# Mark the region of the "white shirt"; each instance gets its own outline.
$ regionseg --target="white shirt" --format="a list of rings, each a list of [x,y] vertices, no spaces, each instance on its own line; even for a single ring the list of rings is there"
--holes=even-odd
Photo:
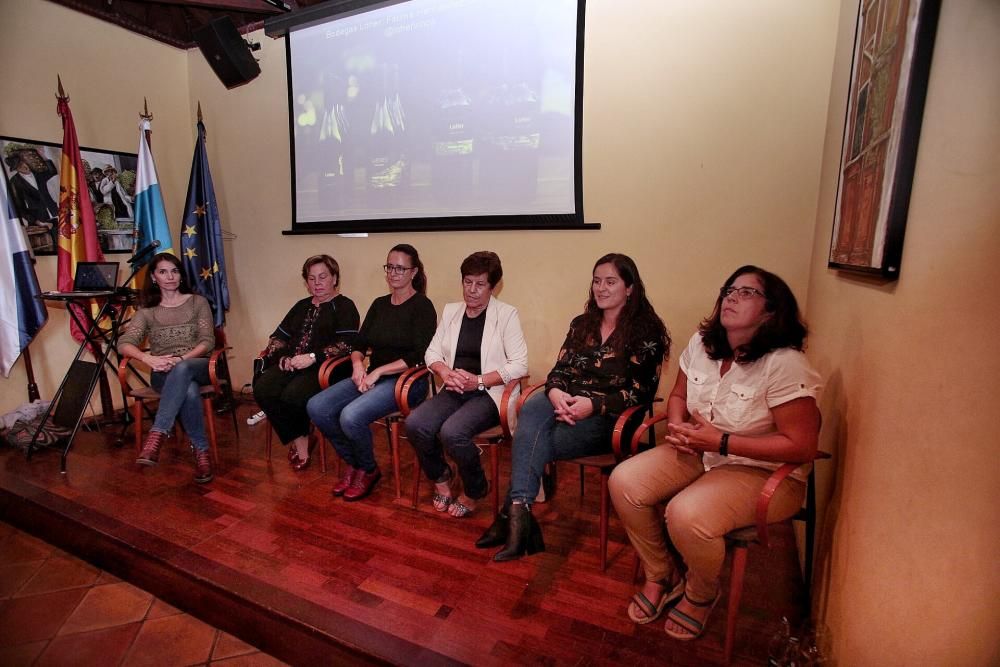
[[[746,436],[766,435],[777,431],[771,408],[801,397],[812,397],[818,402],[822,385],[820,376],[811,366],[802,352],[787,347],[775,350],[748,364],[733,363],[725,376],[720,376],[722,361],[710,359],[705,350],[700,333],[694,333],[678,364],[687,377],[687,408],[690,413],[699,412],[705,419],[724,432]],[[703,452],[703,462],[707,470],[720,465],[733,464],[752,466],[776,470],[781,464],[732,455],[722,456],[715,452]],[[793,478],[805,480],[810,469],[809,465],[804,465],[791,474]]]

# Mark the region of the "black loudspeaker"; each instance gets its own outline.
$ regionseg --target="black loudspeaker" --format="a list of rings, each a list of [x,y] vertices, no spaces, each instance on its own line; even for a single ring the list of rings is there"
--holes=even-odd
[[[231,18],[223,15],[205,26],[194,31],[193,36],[204,56],[218,77],[228,90],[252,80],[260,74],[260,67],[251,52],[250,47],[239,33]]]

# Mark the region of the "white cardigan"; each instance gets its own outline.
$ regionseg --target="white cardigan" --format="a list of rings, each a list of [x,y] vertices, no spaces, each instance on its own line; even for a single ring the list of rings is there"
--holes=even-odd
[[[491,296],[487,307],[481,349],[481,362],[482,376],[496,370],[505,383],[488,388],[489,394],[500,409],[505,384],[511,380],[527,375],[527,348],[516,308]],[[446,304],[436,331],[425,353],[425,362],[428,367],[437,362],[442,362],[450,368],[454,367],[457,343],[466,306],[464,302]]]

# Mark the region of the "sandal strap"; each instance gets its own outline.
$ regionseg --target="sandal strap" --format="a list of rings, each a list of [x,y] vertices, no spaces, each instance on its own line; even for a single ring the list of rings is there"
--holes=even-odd
[[[451,508],[454,508],[454,511],[449,510],[449,513],[456,518],[462,518],[471,514],[474,510],[471,509],[463,503],[455,499],[451,504]]]
[[[718,592],[715,598],[705,601],[697,601],[689,597],[685,592],[683,597],[687,600],[690,605],[697,607],[709,607],[715,604],[718,597]]]
[[[640,609],[647,618],[651,618],[655,616],[659,610],[644,594],[642,591],[639,591],[633,596],[632,601],[638,609]]]
[[[700,635],[704,628],[704,623],[688,615],[674,607],[668,612],[667,617],[675,623],[683,628],[692,634],[696,636]]]

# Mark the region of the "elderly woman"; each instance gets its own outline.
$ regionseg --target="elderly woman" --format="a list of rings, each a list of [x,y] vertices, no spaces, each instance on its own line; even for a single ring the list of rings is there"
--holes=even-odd
[[[426,275],[416,249],[407,244],[398,244],[389,253],[384,268],[390,294],[374,299],[352,348],[352,377],[340,381],[309,400],[307,410],[309,416],[332,443],[337,453],[346,463],[342,477],[332,490],[333,496],[343,496],[346,501],[358,501],[370,494],[381,477],[374,455],[370,423],[397,410],[394,388],[398,376],[409,368],[421,363],[436,326],[436,311],[426,295]],[[426,394],[427,382],[423,379],[412,388],[414,396]],[[366,351],[370,351],[368,368],[364,364]]]
[[[212,310],[204,297],[192,294],[183,277],[180,260],[171,253],[159,253],[151,259],[140,298],[143,307],[135,313],[119,340],[119,352],[125,356],[141,361],[152,369],[150,383],[160,394],[158,409],[151,429],[136,461],[139,465],[156,466],[163,440],[172,430],[178,416],[194,448],[197,483],[207,483],[213,479],[199,386],[209,384],[208,358],[215,345]],[[148,337],[150,352],[141,351],[138,346]]]
[[[419,407],[406,419],[407,433],[416,450],[423,472],[436,484],[433,505],[436,510],[460,518],[469,516],[489,489],[473,439],[475,435],[500,423],[500,406],[506,382],[527,375],[527,349],[516,308],[494,298],[493,291],[502,277],[500,258],[493,252],[481,251],[468,256],[460,266],[464,301],[444,306],[442,318],[425,355],[426,365],[442,380],[443,390]],[[456,480],[456,472],[445,463],[441,444],[457,465],[457,477],[461,477],[463,493],[456,498],[453,487]]]
[[[494,561],[507,561],[545,549],[540,530],[530,512],[530,503],[537,496],[544,467],[551,461],[610,452],[612,430],[618,416],[628,408],[652,400],[658,386],[660,366],[669,352],[670,338],[663,323],[646,297],[645,289],[633,259],[613,252],[600,258],[594,266],[590,294],[584,313],[573,319],[553,369],[549,372],[544,393],[533,394],[522,407],[514,437],[510,488],[505,508],[475,545],[480,548],[505,545],[494,557]]]
[[[309,257],[302,266],[302,277],[311,296],[296,302],[272,334],[264,354],[266,369],[254,382],[254,396],[262,411],[266,414],[282,443],[289,447],[289,460],[294,471],[304,470],[310,463],[309,438],[309,417],[306,411],[307,401],[320,391],[319,366],[327,359],[349,354],[361,319],[353,301],[339,293],[340,279],[339,263],[328,255],[322,254]]]
[[[801,352],[807,331],[792,292],[778,276],[754,266],[742,266],[727,279],[716,300],[712,314],[703,321],[680,358],[678,376],[667,401],[668,442],[619,464],[610,479],[611,499],[644,566],[646,581],[629,604],[628,615],[636,623],[651,623],[674,599],[681,599],[667,614],[665,633],[682,641],[699,637],[719,596],[719,576],[725,553],[724,535],[736,528],[753,525],[757,498],[769,474],[785,462],[809,463],[815,456],[820,419],[817,403],[821,380]],[[808,467],[804,465],[776,489],[770,505],[769,518],[777,522],[794,514],[802,503]],[[668,549],[668,538],[686,564],[686,577]],[[656,504],[666,501],[666,531]]]

